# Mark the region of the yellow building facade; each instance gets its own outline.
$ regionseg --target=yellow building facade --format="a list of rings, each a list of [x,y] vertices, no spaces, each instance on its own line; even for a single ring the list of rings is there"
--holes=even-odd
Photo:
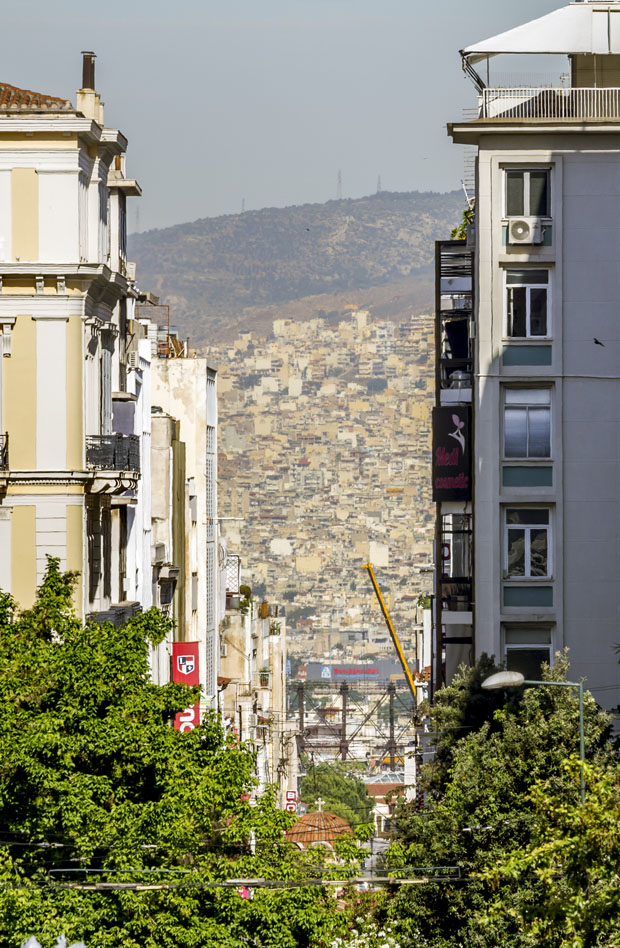
[[[138,185],[124,176],[125,137],[118,131],[104,126],[102,105],[94,88],[94,55],[84,56],[83,88],[78,92],[76,108],[69,101],[0,84],[0,490],[0,588],[11,592],[21,608],[31,607],[49,555],[58,557],[62,567],[80,572],[75,603],[80,615],[99,613],[113,607],[123,545],[123,509],[130,505],[140,477],[140,445],[136,436],[115,431],[115,405],[136,400],[127,390],[128,353],[131,343],[132,275],[126,261],[125,197],[139,193]]]

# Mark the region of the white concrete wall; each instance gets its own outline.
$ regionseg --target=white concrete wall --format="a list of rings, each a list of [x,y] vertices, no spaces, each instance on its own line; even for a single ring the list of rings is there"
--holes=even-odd
[[[528,134],[482,138],[479,162],[477,205],[477,374],[474,393],[475,423],[475,555],[476,651],[503,657],[502,626],[506,623],[547,623],[553,627],[553,649],[568,647],[573,677],[585,676],[586,684],[605,707],[620,704],[620,671],[613,647],[619,642],[620,586],[616,578],[620,539],[620,320],[620,285],[617,260],[620,247],[620,135],[552,135]],[[502,385],[550,384],[552,391],[552,487],[502,488]],[[502,506],[511,505],[548,505],[553,513],[553,578],[553,605],[549,607],[503,607],[502,602],[503,554]],[[549,268],[551,283],[551,366],[504,366],[500,355],[505,347],[503,269],[538,263]],[[503,167],[551,166],[553,245],[513,247],[502,244]],[[593,344],[595,336],[604,342],[604,347]]]
[[[39,195],[39,261],[46,263],[68,263],[80,260],[79,242],[78,172],[69,173],[38,173]]]

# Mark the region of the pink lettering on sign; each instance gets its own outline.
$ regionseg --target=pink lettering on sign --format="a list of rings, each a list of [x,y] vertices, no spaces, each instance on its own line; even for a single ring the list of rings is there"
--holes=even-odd
[[[458,448],[454,448],[453,450],[449,451],[442,447],[438,447],[436,450],[436,467],[454,466],[458,466],[459,463]]]
[[[194,686],[200,684],[199,665],[199,642],[174,642],[172,657],[172,678],[174,682]],[[184,733],[190,731],[200,725],[200,710],[199,701],[176,714],[174,728]]]

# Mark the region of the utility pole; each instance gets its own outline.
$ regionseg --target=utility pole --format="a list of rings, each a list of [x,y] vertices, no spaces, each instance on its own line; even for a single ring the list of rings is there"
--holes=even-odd
[[[341,684],[340,692],[342,696],[342,721],[340,747],[341,759],[345,762],[348,750],[348,745],[346,736],[347,732],[347,695],[349,688],[346,681]]]
[[[396,688],[393,682],[388,685],[389,705],[389,743],[390,769],[394,772],[396,765],[395,752],[396,752],[395,729],[395,710],[394,705]]]
[[[298,710],[299,722],[299,749],[300,753],[303,753],[305,749],[304,735],[305,731],[305,709],[304,686],[303,682],[300,682],[297,687]]]

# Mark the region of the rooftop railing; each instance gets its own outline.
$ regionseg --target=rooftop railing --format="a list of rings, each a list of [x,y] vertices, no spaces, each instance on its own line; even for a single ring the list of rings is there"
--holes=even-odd
[[[127,435],[115,433],[110,435],[88,436],[86,440],[86,463],[89,468],[97,470],[122,471],[140,472],[140,444],[138,435]]]
[[[589,120],[620,120],[620,88],[614,87],[592,88],[581,87],[573,88],[524,88],[485,88],[479,98],[479,117],[485,119],[491,118],[540,119],[560,119],[584,121]]]

